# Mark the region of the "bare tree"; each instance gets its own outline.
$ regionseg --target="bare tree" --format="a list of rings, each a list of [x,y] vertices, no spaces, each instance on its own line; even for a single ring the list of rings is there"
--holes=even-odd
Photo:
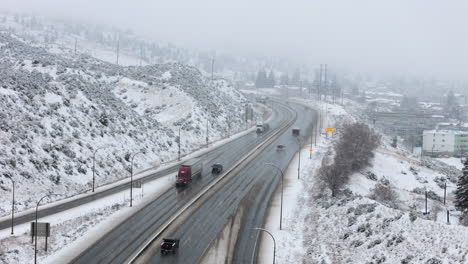
[[[331,191],[333,198],[337,193],[345,184],[347,184],[352,173],[359,171],[364,167],[369,166],[374,155],[373,151],[380,145],[380,136],[370,129],[367,125],[360,123],[354,123],[352,124],[345,124],[340,138],[334,147],[334,153],[335,153],[332,164],[329,157],[325,157],[322,162],[322,166],[319,172],[319,177],[322,181]]]

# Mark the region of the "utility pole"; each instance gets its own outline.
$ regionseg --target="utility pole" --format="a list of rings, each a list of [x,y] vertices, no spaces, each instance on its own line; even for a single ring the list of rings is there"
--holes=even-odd
[[[119,35],[117,45],[117,54],[116,63],[118,66],[119,62],[119,58],[120,44],[120,33]]]
[[[328,89],[327,80],[328,82],[327,77],[327,64],[325,64],[324,67],[324,85],[325,97],[325,101],[327,101]]]
[[[314,132],[312,128],[310,139],[310,147],[309,151],[310,155],[309,159],[312,159],[312,148],[313,140]]]
[[[344,90],[344,89],[342,86],[340,90],[341,90],[341,105],[343,105]]]
[[[428,214],[427,205],[428,194],[427,193],[427,188],[425,191],[425,215],[427,215]]]
[[[74,54],[76,57],[77,51],[77,38],[75,38],[74,50]]]
[[[300,80],[300,95],[302,98],[302,80]]]
[[[209,139],[209,135],[208,137],[209,133],[209,129],[208,131],[209,127],[209,121],[207,117],[206,128],[206,146],[208,149]]]
[[[139,65],[142,66],[143,55],[143,51],[142,44],[140,46],[140,58]]]
[[[298,179],[300,179],[300,170],[301,154],[300,156],[301,152],[302,143],[299,138],[296,138],[298,145],[298,156],[299,154],[298,159],[299,157],[298,162]]]
[[[181,129],[179,125],[178,136],[178,161],[180,161],[181,151]]]
[[[444,199],[443,202],[445,206],[446,203],[446,196],[447,184],[445,181],[444,186]]]
[[[212,65],[211,70],[211,81],[213,85],[214,77],[214,62],[215,60],[213,56],[212,60],[212,64],[211,67]]]
[[[318,91],[319,101],[323,100],[322,99],[322,82],[323,68],[323,64],[320,64],[319,80],[319,86]]]

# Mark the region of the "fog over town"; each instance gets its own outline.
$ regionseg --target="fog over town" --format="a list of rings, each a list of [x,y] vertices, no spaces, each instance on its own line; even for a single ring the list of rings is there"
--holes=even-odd
[[[0,0],[0,264],[47,263],[121,264],[148,263],[214,264],[223,263],[300,263],[304,264],[369,263],[427,264],[468,263],[468,2],[464,0],[337,0],[327,1],[305,0],[166,1],[158,0]]]
[[[326,62],[359,72],[385,73],[403,75],[415,74],[429,78],[467,80],[466,73],[468,66],[468,45],[467,18],[468,2],[461,0],[446,2],[434,0],[413,0],[373,1],[369,0],[337,1],[294,0],[290,1],[247,0],[231,1],[202,0],[196,1],[159,1],[143,0],[138,2],[119,0],[103,0],[99,1],[83,0],[3,0],[3,8],[76,19],[80,21],[90,21],[118,26],[124,29],[128,28],[157,40],[169,41],[185,47],[211,51],[226,51],[244,54],[287,58],[303,64],[318,64]]]

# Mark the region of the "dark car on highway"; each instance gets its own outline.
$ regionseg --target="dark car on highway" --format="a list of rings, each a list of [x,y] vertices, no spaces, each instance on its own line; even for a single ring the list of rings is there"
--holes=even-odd
[[[221,164],[217,163],[216,163],[212,165],[212,174],[218,174],[222,172],[223,170],[223,166]]]
[[[170,254],[176,254],[179,247],[179,239],[171,238],[163,238],[163,242],[162,242],[160,247],[161,251],[161,254],[165,255]]]

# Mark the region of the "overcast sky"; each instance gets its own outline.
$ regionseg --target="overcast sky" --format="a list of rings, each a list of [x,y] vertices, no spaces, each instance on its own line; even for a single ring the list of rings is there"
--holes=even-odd
[[[264,0],[169,0],[165,1],[155,0],[0,0],[1,5],[12,11],[34,12],[49,15],[71,17],[110,24],[132,29],[136,32],[181,45],[206,50],[217,50],[241,53],[255,53],[261,55],[287,57],[310,65],[324,63],[361,70],[385,71],[399,73],[415,73],[442,78],[467,79],[468,63],[468,0],[290,0],[286,1]]]

